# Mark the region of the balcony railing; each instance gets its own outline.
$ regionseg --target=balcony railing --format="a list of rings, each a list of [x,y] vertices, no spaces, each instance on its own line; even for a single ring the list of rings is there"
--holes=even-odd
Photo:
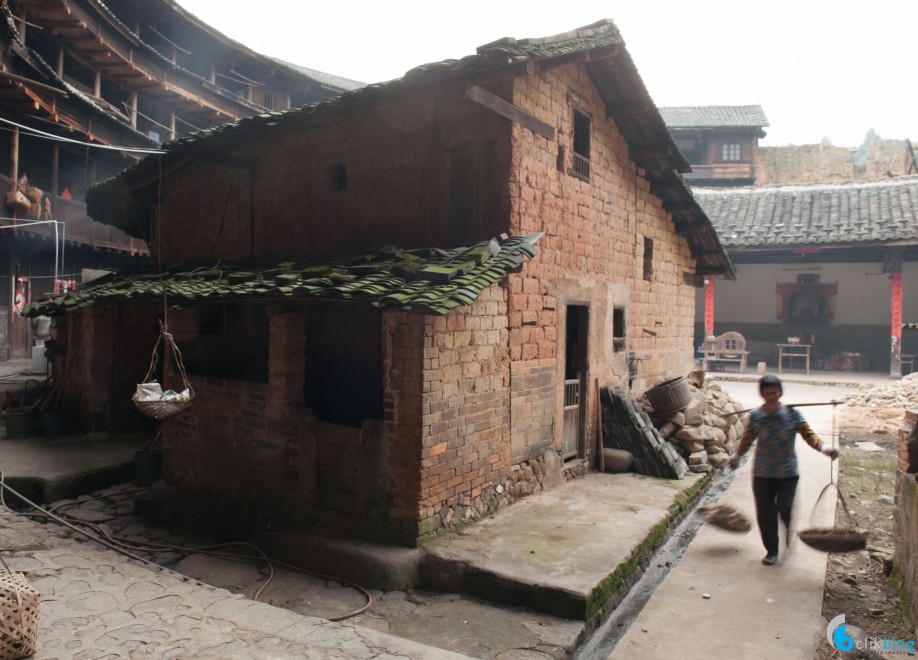
[[[65,239],[69,244],[91,246],[98,249],[121,251],[132,255],[145,255],[149,252],[147,244],[144,240],[132,237],[118,228],[92,220],[87,214],[85,203],[49,195],[51,201],[53,219],[64,223],[65,228],[57,228],[61,239]],[[34,221],[29,215],[20,213],[15,223],[24,225],[16,230],[26,234],[40,235],[55,238],[55,224],[28,224]],[[11,188],[10,178],[0,175],[0,202],[5,199],[6,194]],[[10,215],[12,210],[4,205],[0,212],[0,217]],[[6,225],[15,224],[11,221],[5,220],[0,223]]]
[[[687,180],[694,179],[719,180],[744,179],[755,179],[755,166],[751,163],[736,162],[705,165],[701,165],[691,164],[692,172],[683,174],[683,178]]]

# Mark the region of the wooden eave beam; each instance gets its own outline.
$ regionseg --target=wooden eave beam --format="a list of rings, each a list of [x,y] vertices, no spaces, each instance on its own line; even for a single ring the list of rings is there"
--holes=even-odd
[[[472,74],[466,79],[473,84],[482,86],[527,75],[537,75],[541,70],[538,62],[530,61],[522,62],[507,66],[478,73]]]
[[[682,236],[694,234],[707,233],[713,231],[712,227],[703,223],[675,223],[675,230],[677,234]]]
[[[606,107],[606,118],[623,117],[633,115],[643,114],[651,110],[652,105],[645,101],[631,101],[610,105]]]
[[[555,131],[553,127],[479,86],[474,85],[467,81],[466,83],[465,96],[471,100],[514,122],[518,123],[549,140],[555,140]]]
[[[672,154],[674,150],[674,146],[669,144],[657,144],[633,148],[629,150],[630,157],[634,160],[640,160],[664,157]]]

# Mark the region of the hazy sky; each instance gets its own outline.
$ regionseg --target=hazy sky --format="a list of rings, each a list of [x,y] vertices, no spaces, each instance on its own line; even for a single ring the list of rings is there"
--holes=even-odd
[[[549,2],[542,0],[456,0],[450,3],[427,0],[308,2],[301,0],[261,0],[254,2],[219,0],[177,0],[181,6],[230,37],[259,52],[305,66],[363,82],[376,82],[399,77],[416,65],[473,54],[477,46],[507,36],[519,38],[550,36],[609,17],[616,23],[654,101],[659,106],[694,105],[762,105],[770,124],[762,146],[817,143],[827,136],[835,146],[858,146],[871,127],[883,138],[918,138],[918,83],[913,76],[917,50],[912,37],[918,24],[918,3],[914,0],[876,0],[858,3],[835,0],[773,0],[757,3],[746,0],[656,0]]]

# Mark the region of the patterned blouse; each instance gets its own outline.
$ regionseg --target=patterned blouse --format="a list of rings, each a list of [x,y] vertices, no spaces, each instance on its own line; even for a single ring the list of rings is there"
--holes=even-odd
[[[795,439],[798,432],[807,443],[816,450],[821,450],[822,442],[812,430],[799,412],[794,408],[781,405],[774,414],[769,415],[760,408],[751,411],[747,419],[746,428],[736,452],[740,456],[745,454],[757,439],[757,443],[753,466],[753,475],[757,477],[778,478],[790,478],[799,476],[795,447]]]

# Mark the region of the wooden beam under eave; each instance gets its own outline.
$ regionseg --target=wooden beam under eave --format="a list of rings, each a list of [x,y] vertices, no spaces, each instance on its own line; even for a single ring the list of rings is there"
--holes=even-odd
[[[538,75],[542,70],[537,62],[529,61],[517,63],[509,66],[501,67],[469,75],[467,80],[473,84],[482,86],[526,75]]]
[[[525,112],[519,108],[481,87],[466,81],[465,97],[483,106],[512,121],[516,122],[549,140],[555,140],[555,129],[548,124]]]
[[[651,110],[652,105],[644,101],[631,101],[612,105],[606,107],[606,118],[620,117],[637,114],[642,114]]]
[[[667,156],[673,153],[673,145],[667,144],[659,144],[642,147],[633,148],[629,150],[630,157],[634,160],[641,160],[651,158],[655,158]]]
[[[681,236],[693,234],[704,233],[711,231],[712,228],[705,224],[701,223],[682,224],[678,223],[675,226],[675,232]]]

